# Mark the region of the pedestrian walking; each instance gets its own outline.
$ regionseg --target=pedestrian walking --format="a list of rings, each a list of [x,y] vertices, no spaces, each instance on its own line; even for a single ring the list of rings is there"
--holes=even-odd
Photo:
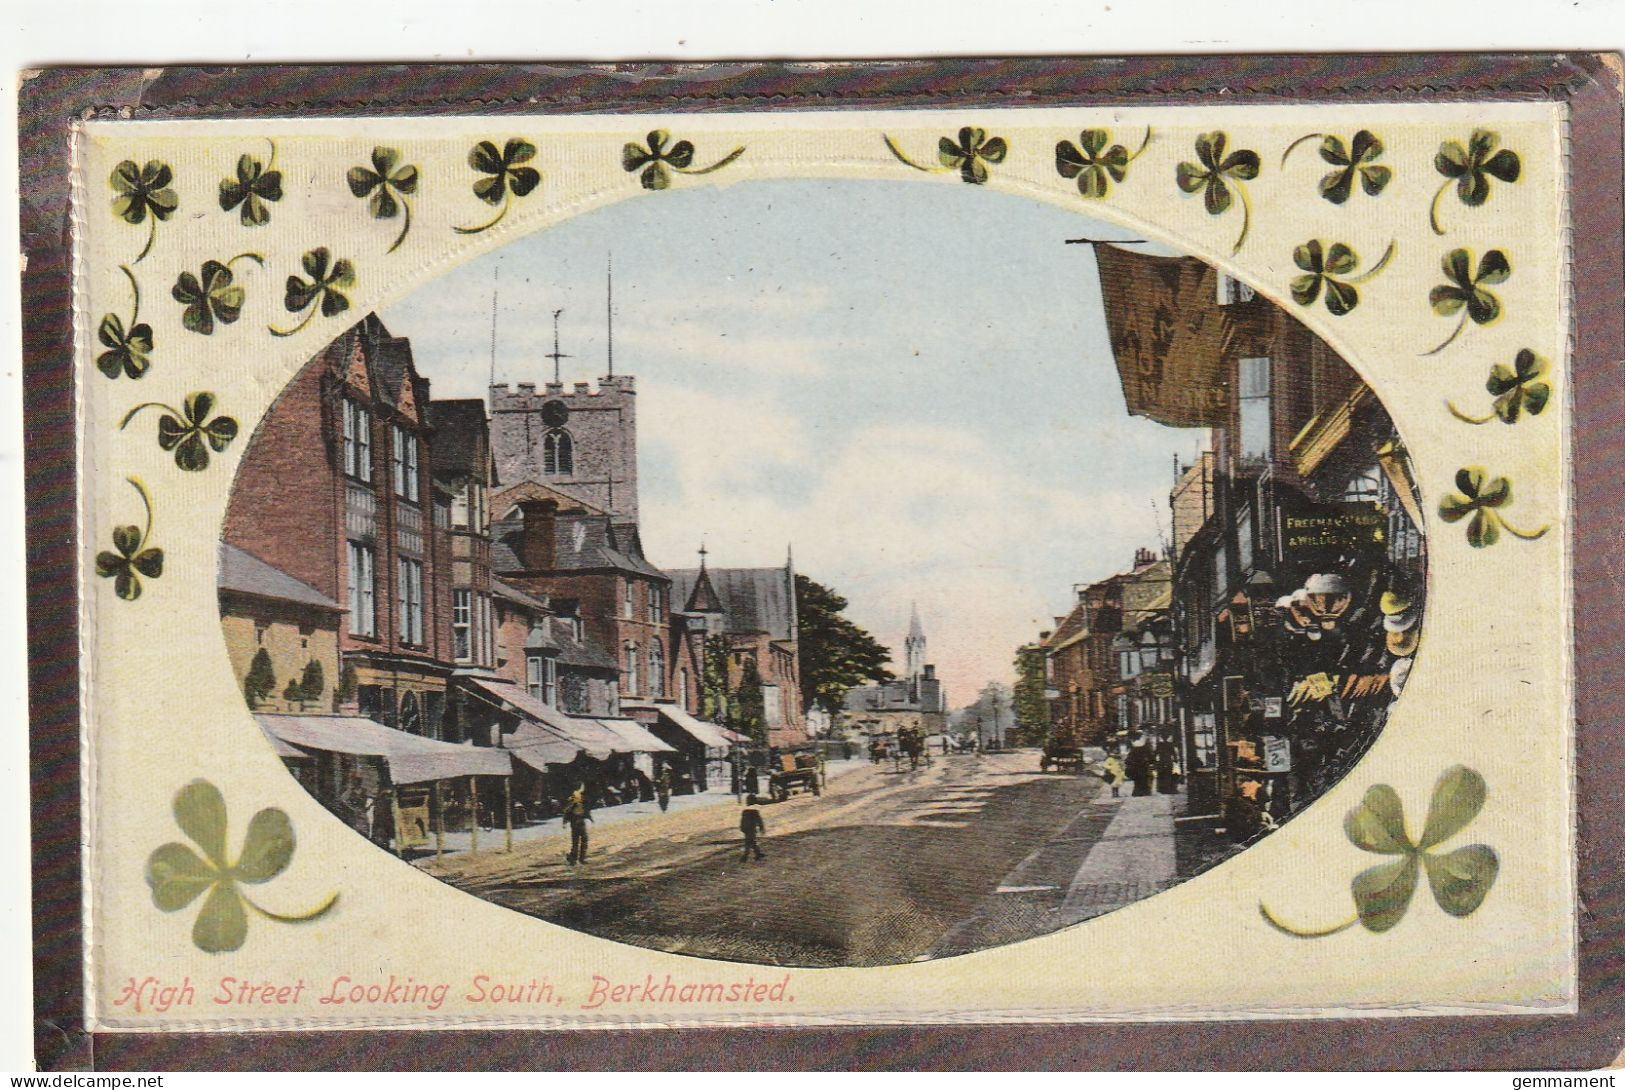
[[[1125,762],[1126,775],[1134,783],[1133,796],[1150,796],[1154,767],[1154,753],[1143,735],[1136,734],[1131,740]]]
[[[566,862],[571,865],[587,862],[588,842],[587,823],[593,820],[589,805],[586,799],[586,784],[579,784],[566,801],[562,813],[562,820],[571,830],[571,847]]]
[[[655,782],[655,793],[657,802],[661,811],[664,812],[668,809],[672,792],[672,774],[669,766],[665,766],[661,770]]]
[[[1123,764],[1116,753],[1110,753],[1103,764],[1103,778],[1111,790],[1112,798],[1120,797],[1120,789],[1125,779],[1125,772]]]
[[[762,860],[763,854],[758,841],[758,837],[765,834],[765,823],[758,807],[759,800],[755,794],[747,796],[745,809],[741,812],[740,827],[743,838],[743,846],[742,859],[748,859],[754,851],[756,860]]]

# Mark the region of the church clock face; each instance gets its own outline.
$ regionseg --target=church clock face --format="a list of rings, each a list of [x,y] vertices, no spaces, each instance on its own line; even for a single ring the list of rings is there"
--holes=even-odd
[[[566,404],[561,400],[552,400],[544,404],[541,409],[541,417],[544,423],[550,427],[562,427],[567,421],[569,417],[569,410]]]

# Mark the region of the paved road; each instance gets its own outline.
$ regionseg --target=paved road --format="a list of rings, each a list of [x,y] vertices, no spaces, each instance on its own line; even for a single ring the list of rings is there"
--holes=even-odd
[[[592,853],[585,867],[565,866],[566,837],[558,835],[517,846],[515,851],[422,862],[421,868],[480,896],[533,915],[617,941],[706,957],[801,966],[876,965],[941,956],[1042,933],[1076,920],[1055,913],[1046,899],[998,892],[1002,886],[1043,885],[1063,903],[1086,860],[1112,827],[1113,805],[1101,801],[1097,777],[1038,773],[1036,752],[939,757],[916,773],[869,765],[831,782],[822,798],[803,796],[762,808],[768,831],[763,862],[740,859],[736,806],[716,806],[666,814],[594,830]],[[1157,849],[1159,827],[1125,832]],[[1115,848],[1101,858],[1121,867]]]

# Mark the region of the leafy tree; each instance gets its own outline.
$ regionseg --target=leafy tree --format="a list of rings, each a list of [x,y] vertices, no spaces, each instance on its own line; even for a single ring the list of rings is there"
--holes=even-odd
[[[251,708],[263,703],[275,690],[275,678],[271,660],[265,648],[261,647],[255,653],[244,681],[244,694]]]
[[[742,667],[740,681],[732,700],[729,717],[731,729],[750,737],[759,744],[766,745],[768,738],[761,678],[755,657],[747,657]]]
[[[833,718],[840,714],[848,691],[871,680],[892,680],[895,675],[888,667],[891,657],[889,650],[842,613],[849,601],[833,590],[799,573],[795,578],[801,697],[804,709],[821,708]]]
[[[284,690],[283,695],[284,700],[291,704],[296,703],[301,703],[304,699],[304,695],[298,679],[296,678],[290,678],[288,683]]]
[[[307,662],[300,680],[300,687],[302,694],[302,699],[313,702],[319,699],[325,687],[325,681],[323,669],[320,662],[313,658]]]
[[[1045,741],[1048,731],[1048,703],[1045,693],[1046,686],[1045,655],[1040,646],[1028,644],[1017,650],[1014,663],[1018,679],[1013,690],[1013,705],[1018,741],[1023,745],[1038,745]]]
[[[719,636],[709,636],[704,640],[702,673],[700,684],[701,706],[701,717],[712,722],[726,723],[730,704],[728,680],[728,653],[726,640]]]

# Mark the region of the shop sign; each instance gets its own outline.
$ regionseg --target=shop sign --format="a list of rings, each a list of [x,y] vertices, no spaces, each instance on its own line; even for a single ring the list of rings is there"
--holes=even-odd
[[[1270,772],[1287,772],[1291,770],[1290,744],[1288,739],[1275,736],[1266,736],[1262,739],[1264,754],[1264,770]]]
[[[1283,717],[1283,699],[1279,697],[1265,697],[1263,704],[1263,714],[1266,719],[1279,719]]]
[[[1172,697],[1174,691],[1173,678],[1171,674],[1159,672],[1142,675],[1141,685],[1150,695],[1160,698]]]
[[[1301,561],[1329,554],[1381,550],[1386,544],[1387,516],[1379,504],[1369,501],[1348,501],[1304,507],[1300,510],[1286,512],[1283,517],[1282,530],[1284,551],[1288,559]]]

